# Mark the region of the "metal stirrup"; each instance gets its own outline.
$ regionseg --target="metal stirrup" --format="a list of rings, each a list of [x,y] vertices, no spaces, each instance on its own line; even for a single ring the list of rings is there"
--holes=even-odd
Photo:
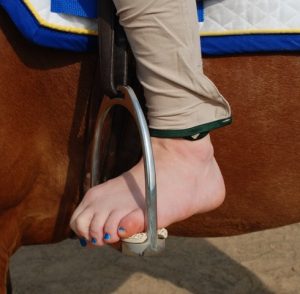
[[[131,238],[125,239],[122,243],[122,250],[124,254],[131,255],[155,255],[162,251],[165,247],[165,239],[167,236],[166,230],[164,229],[158,233],[157,230],[157,198],[156,181],[154,161],[150,137],[148,127],[142,110],[138,100],[132,88],[128,86],[118,86],[118,90],[123,94],[124,98],[111,98],[105,95],[100,107],[96,124],[92,149],[91,164],[91,187],[99,183],[99,179],[100,161],[99,152],[101,145],[101,132],[107,115],[112,108],[117,105],[126,108],[132,115],[138,127],[139,132],[142,145],[145,177],[146,215],[145,221],[147,229],[147,233],[146,238],[139,238],[141,234]]]

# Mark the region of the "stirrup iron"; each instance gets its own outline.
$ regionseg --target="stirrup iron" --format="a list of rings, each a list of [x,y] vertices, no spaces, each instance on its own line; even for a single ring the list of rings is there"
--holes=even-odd
[[[118,86],[118,91],[123,94],[123,98],[111,98],[108,96],[104,95],[100,108],[97,119],[92,149],[91,160],[91,187],[98,184],[100,178],[99,171],[100,163],[99,152],[101,144],[101,134],[106,117],[110,110],[115,106],[122,106],[130,112],[136,123],[139,131],[142,147],[144,164],[145,182],[146,219],[145,220],[147,231],[146,233],[141,233],[125,239],[122,242],[122,252],[127,255],[133,255],[147,256],[159,254],[165,247],[165,240],[167,237],[167,229],[162,229],[157,232],[157,196],[156,181],[154,161],[150,137],[148,127],[142,109],[136,96],[132,88],[128,86]]]

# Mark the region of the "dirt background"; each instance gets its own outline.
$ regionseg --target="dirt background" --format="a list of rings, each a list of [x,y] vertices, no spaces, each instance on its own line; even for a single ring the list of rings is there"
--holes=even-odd
[[[11,261],[11,270],[14,292],[19,294],[86,293],[160,293],[237,293],[241,294],[252,293],[300,293],[300,224],[296,224],[287,227],[239,236],[220,238],[186,238],[170,237],[167,241],[167,248],[163,255],[159,257],[144,258],[126,257],[109,247],[93,249],[81,248],[77,240],[67,240],[58,244],[44,246],[32,246],[21,248],[14,256]]]

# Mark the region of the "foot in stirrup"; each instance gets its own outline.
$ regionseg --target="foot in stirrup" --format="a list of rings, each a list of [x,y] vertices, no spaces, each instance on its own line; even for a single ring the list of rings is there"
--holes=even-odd
[[[182,139],[168,139],[152,138],[152,143],[156,167],[157,183],[157,201],[158,227],[162,228],[179,221],[186,219],[194,214],[206,212],[216,208],[223,202],[225,195],[225,189],[223,179],[213,153],[213,148],[209,135],[198,141],[190,141]],[[145,209],[144,192],[144,174],[143,161],[140,162],[127,172],[116,178],[108,181],[89,190],[73,214],[70,224],[72,229],[80,236],[99,246],[109,243],[114,243],[120,240],[145,231],[144,213]]]

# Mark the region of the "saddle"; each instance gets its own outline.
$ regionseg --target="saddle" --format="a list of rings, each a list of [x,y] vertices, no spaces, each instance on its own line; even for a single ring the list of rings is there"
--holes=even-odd
[[[99,61],[95,87],[90,105],[89,114],[88,140],[89,144],[86,167],[85,190],[103,182],[121,172],[117,167],[117,155],[120,141],[124,141],[124,137],[130,138],[139,134],[141,146],[136,146],[136,162],[139,158],[142,150],[144,162],[146,206],[146,221],[147,233],[138,234],[122,241],[122,252],[128,255],[156,255],[164,249],[167,236],[166,229],[157,230],[157,212],[156,189],[155,170],[150,137],[146,120],[141,105],[144,105],[144,98],[142,94],[141,87],[135,76],[135,65],[133,55],[130,49],[124,32],[118,21],[112,1],[100,1],[99,10],[99,29],[101,33],[99,37]],[[136,124],[137,128],[134,128],[133,120]],[[130,123],[129,115],[133,118]]]

